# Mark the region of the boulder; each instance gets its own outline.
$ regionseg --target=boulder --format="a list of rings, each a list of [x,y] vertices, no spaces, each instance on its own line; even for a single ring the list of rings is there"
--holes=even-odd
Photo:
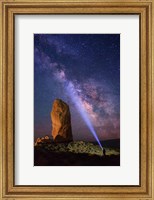
[[[36,146],[41,143],[41,138],[37,138],[36,143],[35,141],[35,146]]]
[[[47,134],[44,138],[45,140],[49,140],[50,139],[48,135]]]
[[[57,142],[69,142],[73,140],[72,134],[71,121],[71,117],[69,107],[65,102],[60,99],[56,99],[53,103],[51,114],[52,130],[52,136],[54,141]]]
[[[50,140],[49,136],[46,135],[45,137],[39,138],[36,139],[35,146],[37,146],[41,144],[46,144],[51,143],[51,138]]]

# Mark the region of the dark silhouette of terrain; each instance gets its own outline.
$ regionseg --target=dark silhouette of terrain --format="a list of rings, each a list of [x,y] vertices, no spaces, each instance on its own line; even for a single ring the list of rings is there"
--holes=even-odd
[[[76,154],[71,152],[50,152],[46,150],[37,148],[35,146],[34,155],[34,165],[37,166],[120,166],[120,155],[101,156],[85,154],[85,153]]]
[[[120,166],[120,150],[121,149],[116,146],[115,148],[111,147],[111,143],[108,147],[103,147],[103,152],[99,145],[91,142],[79,141],[74,141],[66,143],[57,143],[48,137],[50,136],[46,136],[42,138],[37,138],[34,148],[34,165],[37,166]]]

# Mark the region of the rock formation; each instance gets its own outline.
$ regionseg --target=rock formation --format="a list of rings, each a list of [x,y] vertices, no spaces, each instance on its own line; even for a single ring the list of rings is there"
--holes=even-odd
[[[51,114],[52,128],[52,132],[53,140],[56,142],[69,142],[73,140],[72,134],[71,121],[71,117],[69,107],[66,103],[59,99],[56,99],[53,104]]]
[[[41,144],[50,144],[51,142],[51,138],[50,140],[49,136],[46,135],[45,137],[39,138],[36,139],[35,146],[37,146]]]

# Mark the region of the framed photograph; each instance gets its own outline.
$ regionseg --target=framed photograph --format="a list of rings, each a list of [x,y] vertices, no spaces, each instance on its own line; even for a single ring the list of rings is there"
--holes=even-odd
[[[1,109],[0,172],[0,199],[109,199],[154,199],[154,175],[153,164],[154,160],[153,119],[153,87],[154,83],[153,74],[154,69],[153,48],[153,32],[154,4],[153,0],[143,1],[131,0],[123,1],[112,0],[88,1],[73,1],[65,0],[61,1],[9,0],[0,2],[1,16],[0,43],[1,55],[0,72],[1,76],[0,99]]]

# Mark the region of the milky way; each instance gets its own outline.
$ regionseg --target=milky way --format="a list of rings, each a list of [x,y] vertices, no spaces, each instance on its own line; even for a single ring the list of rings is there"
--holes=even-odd
[[[81,139],[91,141],[95,139],[88,128],[74,102],[69,94],[72,89],[68,90],[68,85],[71,85],[76,94],[81,105],[85,110],[100,140],[112,139],[120,137],[120,34],[35,34],[34,37],[34,129],[35,137],[38,137],[46,135],[51,135],[51,128],[52,126],[50,118],[50,113],[54,99],[59,98],[66,102],[70,106],[72,122],[73,135],[74,139],[79,140]]]

